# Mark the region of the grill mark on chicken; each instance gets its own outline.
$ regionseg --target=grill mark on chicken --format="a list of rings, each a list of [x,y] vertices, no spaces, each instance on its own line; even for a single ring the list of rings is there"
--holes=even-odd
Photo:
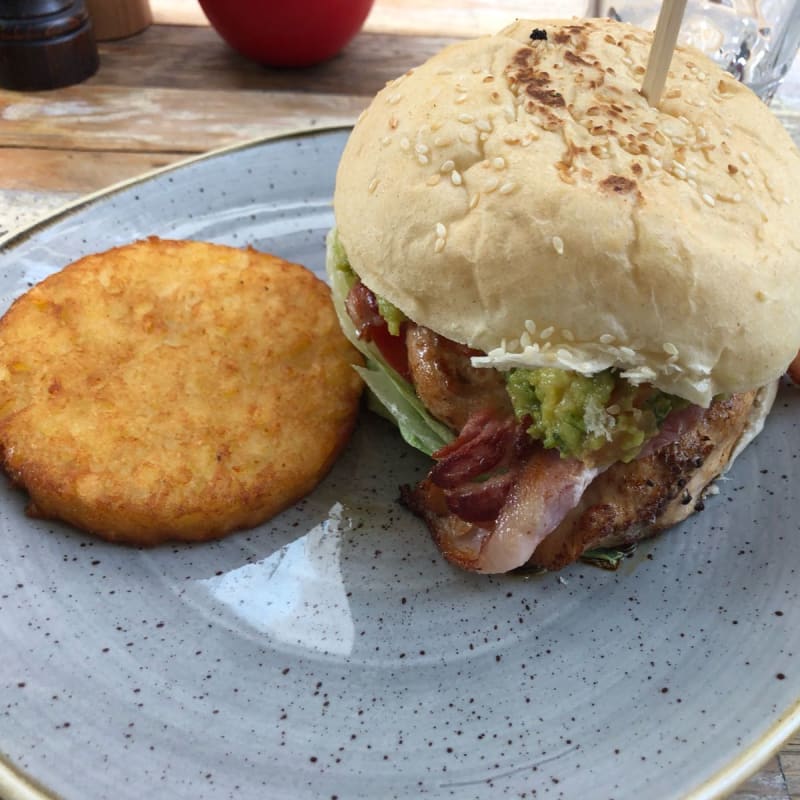
[[[493,369],[479,369],[472,366],[470,357],[480,353],[439,335],[421,325],[409,325],[406,332],[406,342],[411,380],[418,396],[431,414],[453,430],[459,433],[473,413],[490,408],[498,417],[511,417],[513,412],[502,374]]]

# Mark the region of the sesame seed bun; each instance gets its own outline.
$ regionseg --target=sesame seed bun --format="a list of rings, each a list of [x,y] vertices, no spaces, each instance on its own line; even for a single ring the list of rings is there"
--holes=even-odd
[[[640,92],[652,36],[647,32],[607,20],[519,21],[497,34],[453,45],[385,87],[356,124],[339,165],[334,204],[339,237],[356,272],[370,289],[394,303],[411,319],[447,337],[487,352],[484,365],[499,367],[552,365],[588,373],[614,366],[635,382],[644,381],[705,406],[716,393],[744,391],[770,382],[783,373],[800,346],[800,155],[783,127],[757,97],[697,51],[677,48],[659,108],[652,108]]]

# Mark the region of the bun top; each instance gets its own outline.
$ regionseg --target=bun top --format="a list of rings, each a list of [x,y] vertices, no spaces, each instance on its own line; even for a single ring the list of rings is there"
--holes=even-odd
[[[646,382],[705,406],[716,393],[741,391],[765,384],[781,375],[800,347],[800,155],[780,123],[751,91],[695,50],[677,48],[658,109],[639,94],[653,34],[620,23],[597,19],[574,21],[519,21],[495,35],[453,45],[386,86],[357,121],[338,168],[334,205],[339,236],[352,265],[367,286],[396,305],[412,320],[489,354],[476,362],[496,367],[555,366],[591,373],[613,366],[634,382]]]

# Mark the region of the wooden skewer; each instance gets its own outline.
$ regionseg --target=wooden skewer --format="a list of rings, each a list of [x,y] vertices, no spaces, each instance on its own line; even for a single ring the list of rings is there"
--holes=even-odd
[[[655,30],[642,87],[642,93],[651,105],[655,107],[659,103],[676,43],[686,4],[686,0],[664,0],[661,7]]]

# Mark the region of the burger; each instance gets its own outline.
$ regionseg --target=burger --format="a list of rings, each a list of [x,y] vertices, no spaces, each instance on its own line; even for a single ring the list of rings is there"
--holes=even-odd
[[[616,21],[518,21],[494,35],[454,44],[383,88],[356,123],[338,166],[334,200],[335,226],[328,238],[328,268],[342,327],[368,360],[361,372],[377,407],[396,422],[405,440],[433,458],[431,470],[416,486],[402,487],[402,501],[426,523],[445,558],[468,570],[496,574],[525,566],[556,570],[580,558],[616,559],[635,543],[701,510],[709,487],[760,430],[780,380],[800,346],[800,156],[785,130],[755,95],[697,51],[679,46],[673,55],[663,95],[655,107],[640,93],[653,34]]]

